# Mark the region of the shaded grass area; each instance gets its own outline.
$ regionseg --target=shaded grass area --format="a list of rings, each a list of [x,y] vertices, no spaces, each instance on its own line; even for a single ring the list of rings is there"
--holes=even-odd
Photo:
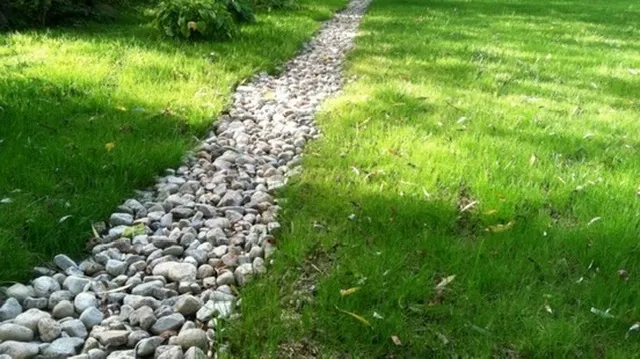
[[[0,204],[0,279],[16,279],[26,276],[34,264],[45,261],[58,252],[80,255],[91,232],[90,222],[103,219],[132,191],[152,184],[155,175],[164,168],[176,166],[185,151],[195,144],[195,136],[200,136],[229,101],[231,91],[237,83],[259,71],[272,71],[294,54],[323,21],[344,4],[344,0],[303,1],[300,10],[260,13],[257,22],[242,28],[240,37],[230,42],[214,43],[206,42],[188,43],[162,39],[153,28],[148,27],[144,8],[126,10],[123,18],[112,24],[91,24],[85,28],[68,28],[0,34],[0,199],[12,202]]]
[[[634,357],[640,347],[640,336],[627,330],[640,319],[637,295],[640,284],[640,192],[640,29],[637,23],[640,7],[633,1],[452,1],[376,0],[365,19],[347,72],[360,78],[338,98],[329,102],[319,120],[325,137],[307,149],[304,174],[285,190],[278,255],[269,275],[243,290],[243,319],[230,326],[231,351],[239,357],[296,357],[316,352],[318,357],[401,358],[448,357]],[[330,262],[313,270],[319,253]]]

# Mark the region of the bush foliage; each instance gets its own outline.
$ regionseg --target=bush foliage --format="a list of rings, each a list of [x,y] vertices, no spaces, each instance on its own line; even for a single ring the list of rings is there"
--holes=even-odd
[[[171,37],[215,39],[225,39],[234,37],[238,32],[238,28],[233,16],[229,10],[227,4],[220,1],[204,0],[160,0],[156,11],[154,23],[157,28],[165,35]]]

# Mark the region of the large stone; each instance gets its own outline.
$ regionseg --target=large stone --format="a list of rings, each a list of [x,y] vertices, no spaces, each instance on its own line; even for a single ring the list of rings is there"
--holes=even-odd
[[[41,309],[46,309],[48,305],[48,299],[46,298],[38,298],[28,297],[23,301],[23,305],[24,309],[30,309],[34,308]]]
[[[192,347],[187,350],[184,355],[184,359],[207,359],[205,352],[201,349],[197,347]]]
[[[7,288],[6,293],[8,297],[17,299],[20,304],[28,297],[34,297],[36,296],[34,288],[31,286],[24,285],[19,283],[17,283]]]
[[[191,263],[179,262],[166,262],[158,264],[154,267],[153,271],[153,275],[158,275],[162,276],[171,281],[178,282],[182,281],[195,282],[197,273],[197,267]]]
[[[82,313],[87,309],[91,307],[97,307],[99,303],[94,293],[90,292],[85,292],[78,294],[74,300],[74,307],[77,313]]]
[[[123,350],[119,351],[115,351],[110,353],[107,357],[107,359],[136,359],[135,352],[134,350]]]
[[[26,327],[20,325],[9,323],[5,323],[0,325],[0,341],[13,341],[28,342],[33,340],[34,336],[34,331]]]
[[[147,297],[136,295],[126,295],[123,300],[123,303],[132,307],[133,309],[137,309],[143,306],[147,306],[153,309],[157,309],[160,305],[160,301],[152,297]]]
[[[194,314],[201,308],[203,304],[202,300],[196,297],[186,294],[188,295],[183,295],[179,297],[174,306],[174,310],[186,316],[189,316]]]
[[[135,350],[137,355],[140,357],[144,357],[152,355],[159,346],[163,343],[165,339],[159,336],[152,337],[140,340],[136,346]]]
[[[62,331],[71,337],[75,337],[79,338],[84,339],[88,336],[88,331],[83,322],[78,319],[69,320],[65,321],[61,324]]]
[[[75,295],[81,293],[88,284],[91,283],[91,279],[82,277],[72,276],[68,276],[63,283],[63,287],[71,292]]]
[[[51,277],[46,276],[42,276],[35,279],[32,284],[35,292],[35,297],[48,297],[52,293],[61,289],[60,284],[58,281]]]
[[[90,330],[96,325],[100,324],[104,318],[104,314],[98,309],[94,307],[89,307],[83,311],[79,318],[86,328]]]
[[[50,344],[43,352],[44,357],[48,359],[65,359],[78,354],[84,343],[84,340],[77,338],[72,337],[70,338],[61,338],[57,339]]]
[[[73,303],[72,303],[68,300],[63,300],[56,304],[52,311],[52,313],[54,317],[59,319],[67,317],[72,316],[75,314],[75,309]]]
[[[150,331],[153,334],[158,335],[170,330],[176,330],[184,324],[185,320],[184,315],[177,313],[170,315],[158,319],[151,328]]]
[[[153,311],[150,307],[146,306],[142,306],[129,315],[129,321],[132,326],[138,326],[147,331],[156,321],[156,317]]]
[[[111,226],[115,227],[116,226],[122,226],[120,225],[128,226],[132,224],[134,219],[132,215],[127,213],[113,213],[110,218],[110,222]]]
[[[37,327],[40,320],[52,317],[49,313],[33,308],[35,309],[30,309],[19,315],[14,319],[14,323],[26,327],[30,329],[36,334],[38,329]]]
[[[95,337],[99,340],[101,344],[106,346],[115,347],[121,346],[126,344],[130,332],[126,330],[109,330],[105,331],[102,331],[95,334]],[[91,335],[94,336],[94,334]]]
[[[71,259],[68,256],[61,254],[54,256],[54,262],[62,271],[66,271],[69,268],[73,268],[77,267],[77,264]]]
[[[108,273],[113,276],[116,277],[125,273],[127,269],[128,266],[126,262],[124,262],[117,260],[113,259],[109,259],[107,262],[105,267],[107,272]]]
[[[5,341],[0,344],[0,354],[4,354],[8,355],[13,359],[29,359],[34,357],[38,354],[40,349],[38,343],[27,343],[15,341]]]
[[[197,347],[205,351],[207,350],[207,344],[208,342],[206,334],[203,330],[199,329],[183,329],[179,334],[176,340],[176,344],[181,346],[185,350],[186,350],[192,347]]]
[[[62,329],[61,325],[58,322],[51,318],[43,318],[38,324],[38,330],[41,340],[45,342],[50,342],[54,340],[60,336]]]
[[[14,319],[17,315],[21,314],[23,309],[18,300],[13,297],[9,297],[0,308],[0,322],[10,319]]]
[[[157,355],[157,359],[183,359],[183,354],[182,349],[178,346],[170,346],[170,347],[163,351],[161,354]]]

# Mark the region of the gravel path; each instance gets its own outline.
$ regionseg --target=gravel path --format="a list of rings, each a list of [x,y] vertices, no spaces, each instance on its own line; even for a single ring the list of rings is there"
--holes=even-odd
[[[259,75],[250,82],[237,88],[232,109],[220,118],[210,136],[177,170],[168,170],[168,175],[160,179],[153,190],[141,192],[139,198],[126,200],[110,218],[109,224],[95,230],[91,257],[78,264],[63,254],[55,257],[55,270],[42,267],[36,268],[37,278],[27,285],[16,284],[4,289],[6,295],[0,308],[0,358],[203,358],[211,353],[218,321],[233,316],[239,299],[232,287],[240,287],[253,277],[266,271],[266,262],[275,249],[273,237],[280,226],[277,220],[278,205],[273,191],[286,184],[288,177],[299,172],[304,143],[320,135],[313,121],[313,115],[321,101],[341,88],[343,82],[340,75],[346,52],[351,48],[361,16],[370,0],[353,0],[347,9],[325,24],[323,30],[303,50],[300,55],[288,63],[280,76]]]

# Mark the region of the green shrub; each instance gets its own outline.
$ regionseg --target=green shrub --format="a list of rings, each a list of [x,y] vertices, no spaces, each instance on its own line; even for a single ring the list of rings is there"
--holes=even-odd
[[[165,35],[171,37],[214,39],[222,39],[231,38],[237,35],[238,29],[232,15],[225,4],[217,0],[160,0],[155,14],[154,25]]]
[[[256,9],[264,9],[268,10],[275,9],[293,9],[298,7],[298,3],[297,0],[252,0],[253,4]]]
[[[243,0],[226,0],[228,10],[233,16],[236,21],[241,22],[252,22],[256,19],[253,13],[252,4],[249,3]]]

